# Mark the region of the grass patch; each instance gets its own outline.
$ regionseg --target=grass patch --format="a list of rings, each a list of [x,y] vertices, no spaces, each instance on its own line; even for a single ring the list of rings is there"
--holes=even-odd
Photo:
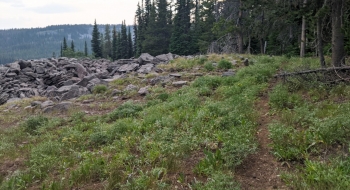
[[[348,167],[349,161],[348,157],[349,151],[350,133],[350,121],[347,114],[350,109],[350,105],[348,97],[348,87],[343,83],[330,85],[319,82],[315,76],[302,79],[300,78],[289,79],[287,83],[276,85],[269,95],[270,99],[269,103],[274,110],[272,114],[278,114],[278,120],[269,125],[270,134],[271,134],[273,153],[279,159],[291,163],[290,161],[297,161],[302,164],[293,172],[286,173],[282,175],[286,183],[291,187],[297,189],[348,189],[350,184]],[[284,64],[285,69],[292,72],[295,71],[314,69],[319,68],[317,60],[309,58],[304,59],[296,58],[291,58],[285,62],[293,61],[294,64]]]

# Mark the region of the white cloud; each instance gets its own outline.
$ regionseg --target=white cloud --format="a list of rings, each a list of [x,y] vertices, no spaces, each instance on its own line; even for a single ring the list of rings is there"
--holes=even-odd
[[[74,12],[78,10],[77,8],[67,5],[53,3],[51,4],[47,4],[43,6],[31,8],[29,9],[37,13],[44,14],[50,14],[65,13]]]
[[[66,24],[92,24],[96,18],[98,24],[119,24],[125,19],[127,24],[133,24],[135,12],[137,7],[137,3],[142,0],[62,0],[0,0],[1,11],[0,22],[0,29],[18,28],[44,27],[49,25]]]

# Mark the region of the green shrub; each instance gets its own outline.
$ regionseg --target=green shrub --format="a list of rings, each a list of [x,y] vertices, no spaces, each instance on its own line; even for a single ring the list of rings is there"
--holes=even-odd
[[[284,109],[288,108],[291,109],[301,104],[302,103],[302,99],[299,95],[295,94],[292,94],[288,92],[288,88],[285,86],[281,84],[278,84],[269,94],[270,99],[269,104],[270,104],[272,108],[279,109]]]
[[[215,69],[212,63],[211,62],[207,62],[204,66],[204,68],[208,71],[213,71]]]
[[[106,85],[98,85],[94,86],[94,87],[92,91],[94,94],[100,94],[106,92],[108,89]]]
[[[278,123],[276,123],[269,126],[270,136],[273,142],[272,146],[274,155],[279,159],[282,160],[300,160],[304,159],[308,146],[311,144],[308,138],[306,138],[308,132],[304,131],[299,131],[295,129],[292,127],[288,127]]]
[[[206,87],[207,87],[213,90],[214,89],[215,89],[221,85],[224,79],[222,77],[212,76],[204,76],[199,78],[193,82],[193,87],[201,88]]]
[[[158,95],[157,98],[161,100],[161,101],[165,101],[169,98],[169,94],[165,93],[162,93]]]
[[[345,158],[339,157],[341,158],[330,159],[332,160],[324,162],[305,160],[305,167],[301,169],[297,172],[292,174],[284,174],[282,177],[285,182],[289,185],[296,189],[350,189],[350,158]]]
[[[138,111],[139,112],[143,110],[143,107],[140,105],[134,104],[134,103],[130,101],[123,104],[116,109],[111,113],[109,115],[109,119],[112,121],[122,118],[131,117],[138,115]]]
[[[232,63],[227,60],[223,59],[219,61],[218,66],[219,69],[225,69],[225,70],[233,68],[232,67]]]
[[[108,136],[106,132],[104,131],[97,131],[99,132],[92,133],[89,138],[91,144],[96,146],[106,144],[108,141]]]
[[[206,57],[202,56],[201,57],[197,59],[198,64],[203,65],[208,59]]]
[[[48,118],[47,118],[43,116],[39,115],[40,116],[33,116],[29,118],[21,125],[27,133],[33,134],[37,133],[37,129],[42,126],[48,123]]]
[[[95,155],[90,155],[92,156],[83,161],[77,169],[72,171],[71,173],[70,180],[72,184],[73,185],[77,185],[83,182],[90,182],[92,181],[97,182],[102,180],[107,177],[106,170],[107,169],[105,169],[107,165],[105,160]]]

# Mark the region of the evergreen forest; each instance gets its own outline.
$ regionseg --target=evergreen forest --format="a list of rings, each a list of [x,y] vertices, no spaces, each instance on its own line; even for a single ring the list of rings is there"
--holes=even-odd
[[[297,56],[319,56],[321,65],[325,65],[324,56],[331,55],[334,51],[332,62],[338,66],[345,61],[344,57],[350,52],[350,1],[342,0],[331,1],[327,0],[245,0],[178,0],[174,1],[160,0],[142,0],[137,6],[135,17],[135,27],[134,51],[135,57],[145,52],[155,55],[169,52],[181,55],[187,55],[213,53],[237,53],[260,54]]]
[[[75,47],[75,50],[78,51],[84,52],[85,42],[87,43],[87,50],[90,55],[91,53],[91,46],[90,44],[93,25],[80,24],[78,25],[57,25],[49,26],[44,28],[16,29],[0,30],[0,64],[10,63],[18,59],[31,59],[46,58],[54,56],[60,56],[60,46],[63,42],[63,38],[66,38],[68,45],[70,46],[73,39]],[[99,31],[104,31],[105,27],[104,25],[98,25]],[[122,25],[114,25],[119,31],[121,26]]]

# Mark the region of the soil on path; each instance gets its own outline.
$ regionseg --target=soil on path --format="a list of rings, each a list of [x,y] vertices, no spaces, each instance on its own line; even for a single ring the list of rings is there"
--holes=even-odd
[[[260,99],[256,102],[255,106],[259,114],[258,123],[258,127],[256,137],[259,144],[258,151],[254,154],[249,155],[243,162],[236,170],[235,176],[237,180],[241,183],[241,188],[245,190],[252,190],[257,189],[261,190],[278,189],[289,189],[283,182],[280,178],[279,173],[284,169],[281,165],[272,154],[269,145],[272,142],[269,138],[268,124],[275,119],[276,116],[272,116],[268,114],[270,109],[268,104],[269,100],[268,93],[275,85],[277,81],[270,81],[268,90],[261,95]]]

